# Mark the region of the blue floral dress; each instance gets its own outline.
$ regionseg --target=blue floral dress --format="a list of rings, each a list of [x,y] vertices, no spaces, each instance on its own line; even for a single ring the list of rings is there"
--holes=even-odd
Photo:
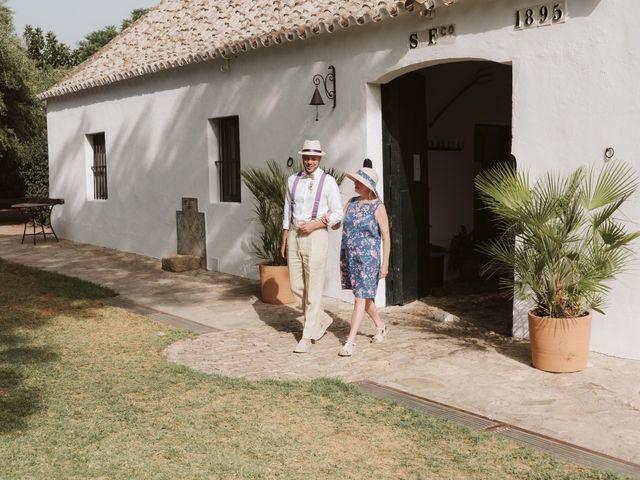
[[[375,215],[376,209],[383,203],[378,199],[371,201],[360,201],[357,196],[350,200],[343,223],[343,231],[340,257],[342,289],[352,289],[355,298],[375,298],[378,285],[378,277],[381,263],[380,258],[381,235]]]

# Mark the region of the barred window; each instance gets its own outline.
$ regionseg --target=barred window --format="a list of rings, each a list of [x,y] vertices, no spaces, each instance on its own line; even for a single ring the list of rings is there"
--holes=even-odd
[[[95,133],[97,134],[88,135],[93,151],[93,165],[90,167],[93,173],[94,191],[94,199],[99,200],[105,200],[108,198],[107,181],[107,162],[106,151],[105,132]]]
[[[214,162],[218,172],[219,186],[219,200],[223,202],[241,202],[240,153],[239,128],[239,116],[232,116],[214,119],[212,119],[212,124],[214,128],[218,146],[217,158]]]

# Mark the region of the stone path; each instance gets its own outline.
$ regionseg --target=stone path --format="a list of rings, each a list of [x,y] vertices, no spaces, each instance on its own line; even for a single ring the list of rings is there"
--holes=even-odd
[[[331,376],[350,381],[366,379],[633,462],[640,464],[640,362],[614,358],[592,353],[586,371],[573,374],[549,374],[530,367],[528,343],[516,341],[476,328],[463,317],[461,322],[452,325],[435,321],[437,310],[421,301],[402,307],[388,307],[382,311],[383,320],[391,326],[388,339],[380,346],[367,343],[373,329],[367,323],[357,341],[357,352],[353,358],[338,358],[340,343],[346,338],[351,306],[333,299],[326,299],[325,308],[335,320],[328,333],[307,355],[296,355],[291,352],[301,332],[297,311],[289,306],[269,306],[259,301],[256,282],[213,272],[182,274],[162,272],[157,259],[66,241],[21,245],[15,231],[0,226],[0,257],[7,260],[62,273],[108,286],[119,292],[123,301],[218,330],[172,345],[167,351],[168,359],[206,372],[253,379],[308,379]]]

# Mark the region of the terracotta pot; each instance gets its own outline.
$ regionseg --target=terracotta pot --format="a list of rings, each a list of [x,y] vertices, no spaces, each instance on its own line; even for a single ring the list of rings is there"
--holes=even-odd
[[[266,303],[275,304],[289,304],[294,302],[293,294],[290,287],[289,272],[288,266],[278,266],[260,265],[260,271],[261,293],[262,300]]]
[[[576,318],[562,318],[538,317],[530,311],[528,315],[529,335],[531,343],[532,361],[534,367],[546,371],[564,373],[582,371],[586,366],[590,341],[592,317],[591,313],[585,316]]]

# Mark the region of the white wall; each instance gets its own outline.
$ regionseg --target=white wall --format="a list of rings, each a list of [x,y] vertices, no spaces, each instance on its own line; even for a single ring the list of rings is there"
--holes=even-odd
[[[51,195],[66,198],[64,209],[57,209],[56,227],[64,237],[158,257],[176,252],[175,213],[183,196],[197,197],[207,222],[208,256],[218,259],[221,271],[248,276],[258,275],[246,245],[253,232],[249,194],[243,189],[243,204],[229,205],[209,202],[206,129],[208,118],[239,114],[243,166],[256,166],[271,158],[282,162],[296,153],[304,138],[319,138],[329,153],[323,163],[349,170],[357,168],[366,156],[382,171],[379,89],[375,86],[408,71],[454,59],[483,59],[513,64],[513,149],[520,165],[536,175],[549,169],[568,169],[590,162],[600,163],[605,147],[614,146],[617,156],[639,166],[640,137],[634,130],[640,123],[640,31],[633,20],[640,12],[638,0],[585,0],[570,2],[569,20],[564,24],[517,32],[513,28],[514,11],[531,2],[498,0],[481,2],[462,2],[440,10],[433,21],[412,15],[291,44],[252,52],[232,61],[230,71],[222,73],[217,62],[164,73],[49,102]],[[640,304],[633,292],[640,286],[635,274],[628,274],[615,284],[607,317],[596,316],[592,342],[593,350],[640,359],[640,323],[633,318]],[[84,134],[97,131],[106,131],[109,172],[109,201],[87,201],[83,149]],[[307,106],[313,91],[312,74],[324,72],[330,63],[337,68],[338,107],[320,109],[320,121],[315,123],[313,107]],[[430,47],[423,43],[413,51],[408,48],[408,33],[455,22],[457,35]],[[338,235],[333,236],[327,294],[341,297],[337,275]],[[640,201],[635,199],[626,212],[631,220],[640,217]],[[353,194],[350,185],[342,187],[345,199]]]

